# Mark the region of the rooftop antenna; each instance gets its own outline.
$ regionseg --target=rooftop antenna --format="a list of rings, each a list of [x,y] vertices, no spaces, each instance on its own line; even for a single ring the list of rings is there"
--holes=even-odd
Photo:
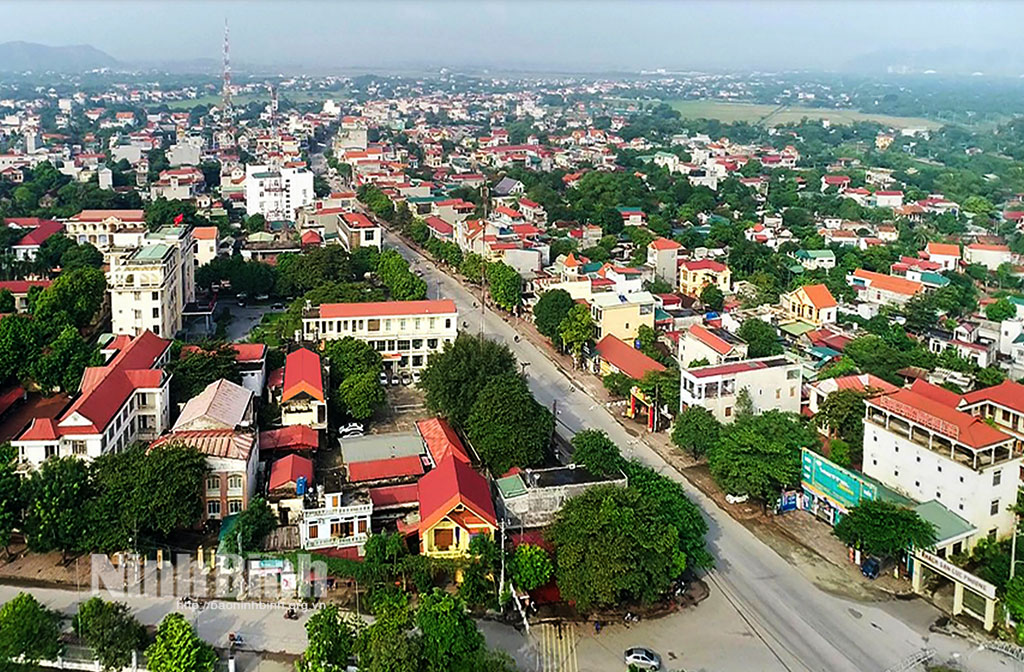
[[[222,114],[225,120],[229,122],[232,114],[230,65],[229,46],[229,28],[227,19],[225,16],[224,27],[223,58],[223,69],[222,76],[223,80],[222,89]]]

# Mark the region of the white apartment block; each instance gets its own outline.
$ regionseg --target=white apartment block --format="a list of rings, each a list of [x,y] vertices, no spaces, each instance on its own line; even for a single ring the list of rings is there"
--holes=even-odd
[[[446,343],[453,342],[457,335],[458,313],[454,300],[395,301],[341,304],[325,304],[307,309],[303,319],[303,338],[309,341],[338,339],[348,336],[367,342],[382,355],[385,369],[393,372],[419,370],[425,367],[430,354],[441,351]]]
[[[107,359],[105,365],[86,368],[78,393],[61,415],[54,419],[47,417],[34,418],[12,443],[18,450],[18,461],[23,467],[36,468],[47,458],[73,456],[89,460],[111,451],[119,451],[136,441],[155,439],[170,426],[169,376],[162,369],[169,358],[171,341],[159,338],[149,331],[136,337],[117,336],[100,351]]]
[[[721,422],[728,423],[735,419],[736,405],[740,391],[746,389],[751,401],[754,413],[759,414],[769,410],[778,410],[796,413],[800,412],[802,378],[800,364],[794,363],[782,356],[776,356],[681,370],[681,407],[698,406],[706,408]]]
[[[143,244],[122,256],[112,253],[107,278],[111,301],[112,328],[115,333],[136,334],[149,330],[161,337],[171,337],[183,327],[183,307],[195,299],[194,270],[194,246],[190,229],[168,227],[145,237]]]
[[[328,493],[322,496],[316,507],[303,509],[301,521],[299,525],[301,548],[308,550],[326,548],[342,548],[363,545],[369,536],[373,506],[369,496],[363,491],[355,491],[347,493]]]
[[[967,542],[970,548],[981,537],[996,539],[1010,535],[1014,527],[1014,514],[1009,509],[1016,501],[1020,478],[1021,455],[1015,449],[1015,438],[990,425],[982,419],[960,411],[940,400],[946,395],[932,393],[934,386],[918,382],[912,387],[866,401],[863,472],[916,501],[935,500],[974,526],[978,533]]]
[[[269,220],[294,219],[297,210],[312,203],[315,197],[313,185],[313,173],[305,168],[279,168],[262,165],[246,165],[245,188],[246,211],[248,215],[261,214]]]

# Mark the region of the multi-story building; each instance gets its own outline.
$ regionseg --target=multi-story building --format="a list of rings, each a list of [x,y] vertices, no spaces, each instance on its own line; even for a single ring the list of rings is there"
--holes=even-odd
[[[338,215],[337,227],[340,240],[345,249],[351,252],[361,247],[373,247],[380,250],[383,236],[383,231],[380,225],[376,223],[364,214],[355,212],[346,212]]]
[[[206,227],[195,227],[192,232],[194,241],[194,265],[199,268],[209,263],[218,255],[219,241],[219,232],[216,226],[208,226]]]
[[[315,505],[302,510],[299,526],[301,548],[309,550],[313,549],[357,547],[362,546],[369,537],[373,504],[367,490],[354,490],[346,492],[327,493],[319,496]]]
[[[935,500],[977,528],[977,536],[968,540],[968,550],[982,536],[995,540],[1013,532],[1015,519],[1011,507],[1016,503],[1021,459],[1015,438],[971,414],[956,410],[956,395],[919,380],[910,388],[904,388],[890,394],[866,400],[867,411],[864,422],[864,473],[916,501]]]
[[[776,356],[681,370],[681,408],[697,405],[711,411],[719,421],[724,423],[731,422],[735,417],[735,407],[741,390],[746,390],[755,414],[774,409],[796,413],[800,412],[801,396],[801,366],[781,356]]]
[[[105,253],[112,247],[128,247],[136,243],[147,231],[144,209],[133,210],[83,210],[65,222],[66,236],[79,243],[89,243]]]
[[[453,300],[444,300],[395,301],[341,304],[324,304],[306,310],[303,319],[303,336],[308,341],[339,339],[348,336],[367,342],[382,355],[385,369],[392,372],[423,369],[429,355],[442,349],[446,343],[453,342],[457,334],[458,312]]]
[[[1003,264],[1012,262],[1012,255],[1008,246],[1004,245],[983,244],[979,243],[973,243],[966,246],[964,250],[964,260],[969,264],[978,264],[986,267],[988,270],[993,271]]]
[[[837,303],[826,285],[822,284],[802,286],[791,292],[785,293],[780,296],[780,303],[788,318],[809,323],[817,327],[827,324],[832,324],[836,322],[837,314]]]
[[[319,430],[327,428],[327,408],[324,390],[324,374],[320,356],[305,348],[300,348],[288,354],[285,361],[283,387],[280,401],[281,417],[281,424],[285,426],[296,425],[303,425]]]
[[[803,267],[809,270],[814,270],[821,269],[828,270],[835,267],[836,263],[836,258],[835,253],[831,250],[806,250],[802,249],[796,251],[793,256]]]
[[[679,359],[682,367],[689,367],[694,362],[704,361],[708,365],[715,365],[747,359],[748,347],[746,343],[730,332],[724,329],[692,324],[684,333],[679,341]]]
[[[179,227],[167,227],[144,237],[139,246],[124,254],[110,253],[110,269],[107,276],[111,300],[112,326],[115,333],[137,334],[147,329],[158,335],[171,337],[182,328],[182,315],[185,304],[195,300],[194,269],[194,249],[191,230]]]
[[[648,244],[646,265],[653,268],[655,277],[667,283],[673,288],[677,286],[678,274],[678,258],[679,252],[682,247],[678,242],[667,238],[658,238]]]
[[[44,417],[34,418],[12,443],[18,450],[20,463],[34,468],[50,457],[76,456],[89,460],[111,451],[121,450],[136,441],[154,439],[166,430],[170,423],[169,376],[162,369],[169,357],[171,343],[147,331],[133,338],[125,335],[115,337],[100,349],[106,360],[105,365],[86,368],[79,390],[65,410],[55,419]]]
[[[595,340],[599,341],[605,336],[611,334],[626,342],[630,342],[637,337],[639,327],[645,325],[653,329],[655,301],[653,295],[645,291],[628,294],[609,292],[594,294],[589,301],[591,310],[591,314],[595,327]]]
[[[170,200],[191,200],[204,190],[205,182],[203,173],[196,167],[185,167],[168,169],[160,172],[158,180],[150,184],[150,198],[154,200],[161,197]]]
[[[313,173],[303,167],[285,167],[279,168],[262,165],[246,165],[245,190],[246,211],[248,215],[261,214],[269,220],[294,219],[297,210],[312,203],[315,197],[313,185]]]
[[[685,261],[680,264],[679,268],[680,290],[685,294],[698,297],[705,286],[714,285],[724,293],[729,293],[731,286],[731,271],[725,264],[712,260],[706,259],[697,261]]]
[[[858,291],[858,298],[868,303],[879,305],[895,304],[902,305],[918,294],[924,291],[924,284],[897,276],[887,275],[862,269],[856,269],[853,273],[847,276],[848,283]]]

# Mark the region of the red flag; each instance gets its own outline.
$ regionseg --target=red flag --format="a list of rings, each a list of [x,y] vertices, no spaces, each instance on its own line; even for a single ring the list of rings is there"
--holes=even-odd
[[[176,216],[173,221],[175,225],[180,225],[183,221],[183,213],[181,213]]]

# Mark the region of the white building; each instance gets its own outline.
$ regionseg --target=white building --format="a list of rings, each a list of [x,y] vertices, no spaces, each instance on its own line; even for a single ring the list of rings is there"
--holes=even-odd
[[[312,203],[315,197],[313,185],[313,173],[305,168],[279,168],[262,165],[246,165],[245,188],[246,210],[248,215],[261,214],[269,220],[294,219],[297,210]]]
[[[1009,508],[1015,503],[1020,480],[1020,455],[1014,451],[1015,439],[979,418],[955,409],[959,396],[918,380],[912,387],[866,401],[867,411],[864,423],[864,473],[917,501],[936,500],[977,528],[978,536],[967,541],[970,547],[982,536],[997,539],[1010,534],[1014,527],[1014,515]]]
[[[303,318],[303,335],[309,341],[338,339],[348,336],[367,342],[383,356],[385,370],[393,371],[421,370],[426,365],[428,356],[443,349],[445,344],[454,341],[457,334],[458,314],[454,301],[445,300],[395,301],[341,304],[324,304],[307,310]]]
[[[76,456],[90,460],[108,452],[121,450],[136,441],[154,439],[166,430],[170,424],[169,377],[162,369],[169,357],[171,341],[162,339],[147,331],[134,338],[122,335],[115,338],[100,350],[106,358],[105,365],[86,368],[79,390],[67,408],[58,418],[35,417],[12,443],[18,450],[18,462],[34,468],[50,457]]]
[[[303,549],[341,548],[363,546],[370,533],[371,516],[373,509],[372,501],[365,491],[353,491],[348,493],[329,493],[318,496],[317,506],[303,509],[301,521],[298,526],[300,534],[300,544]]]
[[[882,274],[861,269],[857,269],[854,273],[847,276],[847,282],[858,291],[858,298],[863,301],[878,305],[884,305],[893,304],[902,305],[918,294],[924,291],[923,284],[902,277]]]
[[[65,227],[67,236],[79,244],[90,243],[104,253],[114,246],[126,247],[131,243],[127,241],[137,240],[143,236],[147,230],[144,210],[123,210],[84,210],[67,220]]]
[[[801,366],[781,356],[776,356],[681,370],[681,403],[683,408],[696,405],[706,408],[722,423],[731,422],[735,417],[736,405],[740,391],[746,389],[755,415],[772,409],[799,413],[801,401]]]
[[[109,255],[110,265],[107,278],[111,301],[112,330],[116,333],[136,334],[149,330],[160,336],[171,337],[183,327],[183,307],[195,299],[194,273],[195,269],[194,250],[191,229],[176,227],[166,227],[144,237],[141,245],[126,253]]]
[[[217,256],[219,247],[219,232],[216,226],[209,226],[207,227],[196,227],[193,229],[194,249],[194,265],[199,268],[209,263]]]
[[[969,264],[979,264],[993,271],[1003,264],[1012,262],[1012,255],[1007,245],[994,245],[975,243],[966,246],[964,250],[964,259]]]
[[[337,215],[337,228],[340,240],[345,249],[351,252],[361,247],[374,247],[379,251],[382,245],[383,231],[380,225],[376,223],[364,214],[356,212],[347,212]]]

